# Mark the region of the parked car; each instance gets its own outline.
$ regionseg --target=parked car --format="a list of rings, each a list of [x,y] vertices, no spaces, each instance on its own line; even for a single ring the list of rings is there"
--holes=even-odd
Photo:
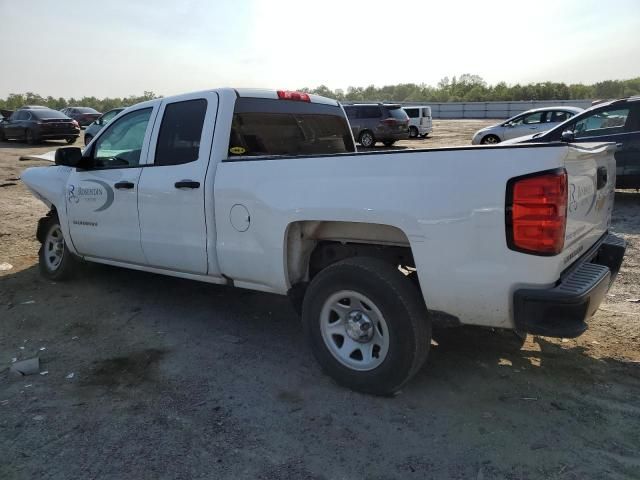
[[[409,118],[400,105],[376,103],[378,104],[363,104],[345,105],[344,108],[350,123],[354,138],[364,147],[373,147],[376,142],[382,142],[385,146],[390,147],[398,140],[409,139]]]
[[[94,109],[90,107],[68,107],[61,110],[62,113],[75,120],[76,120],[81,127],[86,127],[100,117],[102,114]]]
[[[507,143],[539,143],[563,141],[572,143],[593,142],[616,142],[617,150],[615,154],[616,164],[616,187],[621,188],[631,188],[640,189],[640,96],[606,102],[601,102],[551,130],[545,133],[529,135],[511,140]]]
[[[409,127],[409,134],[410,138],[417,138],[418,136],[425,137],[433,131],[432,124],[432,120],[431,107],[425,106],[404,106],[403,109],[407,114],[410,120]]]
[[[560,107],[549,107],[534,109],[525,112],[515,116],[499,124],[483,128],[475,133],[472,139],[472,145],[483,144],[496,144],[506,140],[551,129],[570,118],[583,111],[580,107],[562,106]]]
[[[619,269],[625,250],[625,241],[607,233],[613,207],[614,146],[605,144],[583,147],[566,143],[357,153],[344,111],[335,100],[297,92],[225,88],[148,101],[128,108],[99,133],[87,148],[68,147],[57,149],[55,163],[69,168],[34,167],[22,172],[21,179],[51,210],[38,224],[40,270],[46,278],[58,281],[71,276],[79,259],[217,284],[287,295],[301,311],[306,338],[323,369],[339,383],[363,392],[388,395],[400,389],[423,365],[430,347],[432,325],[475,325],[555,337],[575,337],[583,333]]]
[[[85,145],[88,145],[98,132],[105,126],[119,113],[125,109],[123,108],[115,108],[103,114],[103,115],[88,126],[85,131],[84,140]]]
[[[34,144],[44,140],[65,140],[70,144],[74,143],[77,139],[80,133],[80,128],[77,122],[63,114],[62,112],[44,107],[37,107],[35,108],[21,108],[12,113],[9,118],[0,123],[0,140],[12,139],[25,141],[30,144]]]

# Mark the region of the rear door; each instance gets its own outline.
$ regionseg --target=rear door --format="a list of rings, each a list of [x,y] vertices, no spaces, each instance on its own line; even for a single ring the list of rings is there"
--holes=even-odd
[[[421,120],[421,124],[429,129],[433,128],[432,127],[431,107],[424,107],[420,110],[422,110]]]
[[[546,124],[547,113],[545,110],[524,115],[516,121],[510,123],[514,126],[511,128],[505,128],[504,133],[505,139],[509,139],[532,134],[548,129],[548,124]]]
[[[24,111],[15,111],[5,123],[4,129],[5,133],[5,136],[13,138],[16,137],[23,136],[21,125],[21,120],[23,116]]]
[[[640,188],[640,102],[633,105],[625,126],[625,132],[617,141],[620,151],[617,155],[621,157],[623,162],[623,175],[619,180],[620,187],[625,188]]]
[[[216,275],[217,271],[208,271],[207,236],[215,236],[215,225],[206,225],[205,208],[213,208],[213,197],[205,198],[205,177],[208,168],[218,104],[218,95],[214,92],[182,95],[163,101],[151,141],[149,157],[151,163],[142,172],[139,190],[140,229],[143,252],[150,266],[188,273]]]

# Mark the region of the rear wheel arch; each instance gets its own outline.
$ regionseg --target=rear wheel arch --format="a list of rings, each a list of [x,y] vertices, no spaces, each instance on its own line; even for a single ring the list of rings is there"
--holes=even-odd
[[[332,264],[348,258],[359,257],[377,258],[395,266],[402,266],[409,278],[417,284],[418,283],[413,254],[407,235],[400,229],[391,225],[360,222],[326,221],[298,221],[290,224],[286,231],[284,242],[286,276],[289,294],[297,308],[301,303],[306,286],[319,272]]]

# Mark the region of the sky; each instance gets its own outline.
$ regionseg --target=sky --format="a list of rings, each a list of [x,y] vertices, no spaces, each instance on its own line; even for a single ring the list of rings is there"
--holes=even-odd
[[[0,22],[3,40],[0,44],[0,97],[30,91],[46,96],[63,97],[139,95],[146,91],[167,95],[225,86],[293,89],[323,85],[333,88],[404,83],[425,83],[435,86],[441,78],[465,73],[478,74],[491,84],[504,81],[510,84],[546,81],[585,83],[640,76],[640,0],[549,0],[415,1],[373,0],[363,1],[335,0],[311,1],[297,0],[111,0],[107,1],[85,0],[0,0]]]

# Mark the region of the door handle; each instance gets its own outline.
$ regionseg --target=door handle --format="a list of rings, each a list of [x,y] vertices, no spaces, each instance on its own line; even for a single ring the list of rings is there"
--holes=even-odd
[[[181,180],[183,181],[179,181],[174,184],[175,188],[187,188],[196,189],[200,187],[200,182],[195,181],[191,180]]]
[[[605,186],[606,186],[608,178],[608,175],[607,168],[603,166],[602,166],[597,169],[597,190],[599,190]]]
[[[115,183],[114,187],[117,189],[133,189],[135,185],[134,184],[134,183],[127,181],[123,181]]]
[[[618,142],[617,144],[616,142],[617,149],[622,149],[624,145],[622,142]]]

